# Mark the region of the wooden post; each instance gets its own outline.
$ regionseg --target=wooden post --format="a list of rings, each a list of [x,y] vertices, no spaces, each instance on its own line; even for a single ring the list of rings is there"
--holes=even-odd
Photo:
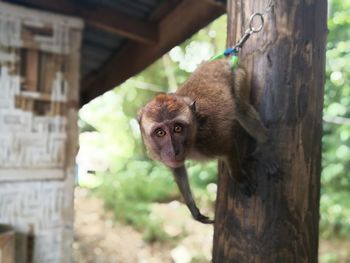
[[[264,175],[260,166],[256,164],[254,176],[258,184],[256,194],[250,198],[241,194],[234,183],[229,177],[225,168],[220,163],[220,169],[214,235],[213,263],[238,262],[318,262],[318,235],[322,118],[325,54],[327,7],[327,0],[290,1],[286,0],[277,0],[273,9],[265,17],[265,25],[262,32],[253,35],[246,43],[240,55],[240,63],[248,69],[252,92],[252,102],[260,113],[264,122],[271,131],[271,136],[276,145],[276,151],[283,174],[282,181],[276,182]],[[261,1],[249,0],[245,1],[231,0],[228,4],[228,45],[231,46],[244,34],[250,15],[256,12],[262,12],[269,1]],[[236,136],[242,155],[251,144],[249,137],[237,126]]]
[[[11,230],[9,226],[4,225],[0,225],[0,263],[14,263],[15,261],[15,255],[14,251],[15,245],[15,235],[13,230]]]

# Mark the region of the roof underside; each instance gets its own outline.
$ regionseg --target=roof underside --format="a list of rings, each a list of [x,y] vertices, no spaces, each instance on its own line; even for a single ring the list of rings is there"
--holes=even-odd
[[[38,0],[6,0],[12,3],[43,10],[82,18],[85,23],[82,41],[81,66],[81,101],[82,105],[106,91],[120,84],[130,77],[138,73],[176,45],[182,42],[200,29],[225,12],[224,0],[98,0],[62,0],[58,1]]]
[[[93,72],[98,70],[108,59],[110,55],[114,53],[119,49],[121,45],[127,41],[124,37],[119,35],[108,32],[95,27],[95,26],[87,24],[84,31],[83,38],[82,52],[81,75],[83,79]],[[128,16],[139,19],[143,19],[147,21],[163,0],[138,0],[134,1],[126,0],[75,0],[75,2],[82,6],[87,5],[96,6],[96,5],[113,10],[115,10]]]

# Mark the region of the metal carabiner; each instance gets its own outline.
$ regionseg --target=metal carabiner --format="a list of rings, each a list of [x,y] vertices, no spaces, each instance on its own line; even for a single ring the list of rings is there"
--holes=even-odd
[[[242,48],[245,43],[251,35],[253,31],[252,31],[249,29],[247,29],[243,36],[239,41],[234,47],[235,48]]]
[[[244,34],[238,42],[233,47],[226,50],[222,55],[225,56],[232,55],[234,49],[236,53],[237,53],[239,49],[241,49],[245,43],[253,33],[255,33],[259,32],[263,29],[264,25],[264,15],[265,15],[273,8],[275,4],[275,0],[270,0],[269,4],[264,9],[263,13],[255,12],[257,13],[252,14],[249,20],[249,26],[246,30]],[[260,24],[258,21],[257,27],[254,27],[254,21],[257,17],[260,18]]]
[[[264,19],[263,14],[259,13],[255,13],[250,17],[249,24],[249,29],[250,33],[256,33],[261,31],[264,25]],[[257,17],[261,18],[260,19],[260,27],[259,25],[256,29],[253,24],[254,20]]]

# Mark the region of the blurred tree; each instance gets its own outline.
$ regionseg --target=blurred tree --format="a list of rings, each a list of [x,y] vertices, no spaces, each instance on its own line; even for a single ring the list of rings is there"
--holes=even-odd
[[[350,168],[350,0],[331,0],[328,24],[329,31],[327,49],[326,77],[326,82],[324,102],[324,116],[323,161],[321,203],[321,232],[326,237],[331,237],[338,236],[345,237],[350,239]]]

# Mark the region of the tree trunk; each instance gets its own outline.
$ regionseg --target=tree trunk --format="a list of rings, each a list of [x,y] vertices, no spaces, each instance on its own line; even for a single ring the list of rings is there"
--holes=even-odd
[[[240,63],[248,70],[252,91],[252,102],[259,112],[264,122],[271,132],[271,137],[276,147],[276,154],[283,174],[281,180],[277,182],[264,174],[260,164],[248,164],[255,167],[254,177],[258,183],[256,194],[250,198],[240,193],[236,184],[230,179],[224,166],[220,163],[220,169],[214,235],[213,262],[217,263],[236,262],[244,263],[255,262],[297,262],[318,262],[319,191],[320,187],[322,118],[325,54],[327,7],[327,0],[307,0],[302,1],[278,0],[273,8],[265,17],[265,25],[262,31],[250,37],[240,54]],[[255,12],[262,12],[269,1],[241,0],[230,0],[228,4],[228,45],[232,46],[243,34],[248,25],[249,16]],[[246,154],[252,147],[252,141],[237,124],[235,136],[239,145],[240,154]],[[240,173],[238,165],[235,172]]]

